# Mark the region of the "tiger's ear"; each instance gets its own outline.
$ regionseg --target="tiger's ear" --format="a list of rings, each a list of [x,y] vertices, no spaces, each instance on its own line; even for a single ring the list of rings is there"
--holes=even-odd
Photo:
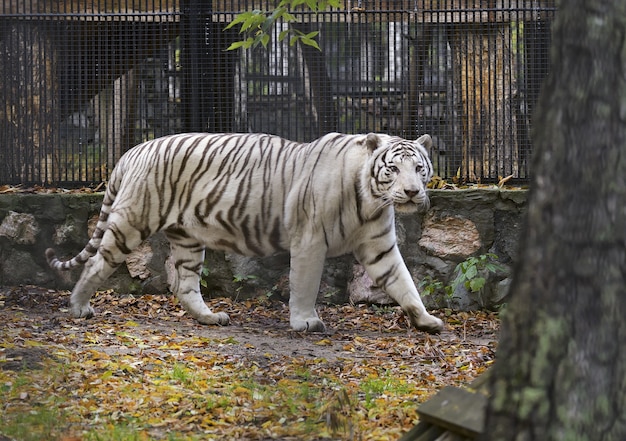
[[[382,142],[381,138],[375,133],[368,133],[365,142],[368,149],[372,152],[381,146],[381,142]]]
[[[432,146],[432,139],[430,135],[429,134],[425,134],[423,135],[417,139],[417,142],[423,145],[425,148],[430,149]]]

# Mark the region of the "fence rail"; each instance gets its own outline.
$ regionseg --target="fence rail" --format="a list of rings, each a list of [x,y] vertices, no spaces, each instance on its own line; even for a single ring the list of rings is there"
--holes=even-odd
[[[548,69],[549,28],[556,13],[555,1],[477,0],[433,0],[345,1],[341,9],[315,14],[296,11],[300,22],[293,27],[306,32],[319,29],[321,50],[277,41],[278,34],[289,27],[279,22],[268,47],[242,52],[224,50],[241,37],[233,30],[223,30],[236,13],[251,8],[271,9],[271,2],[231,0],[144,0],[130,3],[110,0],[2,0],[0,7],[0,127],[0,184],[83,186],[104,182],[120,156],[135,144],[158,136],[186,131],[274,133],[294,140],[308,141],[334,130],[348,133],[385,132],[411,138],[430,132],[435,141],[431,154],[438,174],[444,178],[486,182],[512,175],[514,181],[527,181],[530,171],[532,112]]]

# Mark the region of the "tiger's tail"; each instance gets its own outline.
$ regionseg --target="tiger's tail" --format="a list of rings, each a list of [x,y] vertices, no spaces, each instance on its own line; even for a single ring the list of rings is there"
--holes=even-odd
[[[97,253],[102,238],[108,226],[108,219],[112,205],[115,199],[117,183],[113,178],[116,174],[114,169],[114,171],[104,196],[97,224],[93,233],[89,241],[81,251],[80,253],[67,261],[63,261],[57,258],[55,251],[51,248],[46,249],[45,254],[48,263],[51,268],[57,271],[66,271],[83,265],[93,256]]]

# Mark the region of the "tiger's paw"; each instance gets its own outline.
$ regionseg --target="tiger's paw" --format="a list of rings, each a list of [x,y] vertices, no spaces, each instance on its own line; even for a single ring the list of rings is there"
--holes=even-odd
[[[444,322],[436,317],[430,316],[431,319],[428,323],[417,325],[416,326],[417,329],[431,334],[438,334],[443,330],[444,326]]]
[[[85,304],[70,303],[70,311],[71,315],[75,318],[91,318],[94,316],[95,312],[93,308],[89,303]]]
[[[435,334],[439,333],[443,330],[444,326],[444,322],[440,319],[429,314],[425,311],[421,312],[416,308],[407,308],[404,310],[407,315],[412,325],[417,329],[431,334]]]
[[[207,325],[217,325],[224,326],[230,324],[230,319],[227,313],[221,312],[215,313],[206,313],[195,317],[199,323]]]
[[[326,328],[323,322],[317,317],[313,317],[305,319],[291,319],[291,326],[294,331],[301,332],[325,332]]]

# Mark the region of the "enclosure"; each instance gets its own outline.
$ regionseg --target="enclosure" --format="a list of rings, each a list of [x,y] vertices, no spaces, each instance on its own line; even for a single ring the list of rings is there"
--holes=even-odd
[[[540,86],[548,71],[549,31],[556,9],[555,0],[398,0],[344,1],[341,7],[316,14],[303,10],[294,11],[298,24],[277,24],[270,45],[247,51],[227,51],[229,44],[242,38],[235,29],[223,30],[238,12],[253,9],[272,10],[272,2],[231,0],[146,0],[127,2],[108,0],[3,0],[0,12],[0,100],[5,104],[0,109],[0,184],[83,186],[105,182],[117,159],[131,146],[154,137],[185,131],[232,132],[266,132],[305,142],[331,131],[354,133],[377,131],[413,138],[428,131],[435,141],[431,154],[440,177],[478,183],[506,177],[525,182],[531,172],[528,160],[532,150],[529,132]],[[278,35],[289,26],[306,32],[318,29],[321,51],[309,46],[278,41]]]
[[[69,292],[56,290],[58,282],[45,261],[43,248],[53,245],[64,254],[75,254],[85,245],[89,224],[97,218],[102,196],[80,187],[101,187],[121,154],[137,143],[163,135],[186,131],[271,133],[306,142],[332,130],[351,133],[377,131],[413,138],[428,131],[435,141],[431,153],[438,175],[454,182],[528,181],[530,174],[532,112],[548,68],[549,28],[556,12],[556,0],[382,0],[345,1],[339,8],[316,14],[302,10],[292,11],[299,21],[293,28],[279,22],[268,47],[245,51],[225,50],[243,36],[224,27],[242,10],[273,8],[273,2],[224,0],[0,0],[0,194],[37,185],[80,188],[71,194],[57,189],[53,194],[17,194],[0,197],[0,321],[0,399],[0,439],[280,439],[392,439],[409,430],[417,421],[416,407],[443,386],[468,384],[493,364],[499,323],[496,313],[453,310],[448,298],[428,298],[428,286],[450,277],[458,262],[471,256],[495,253],[506,267],[515,261],[519,220],[525,206],[525,192],[491,188],[431,192],[432,208],[424,219],[414,216],[398,220],[399,243],[425,300],[436,302],[447,329],[435,337],[412,331],[398,306],[327,304],[357,269],[351,260],[322,280],[329,289],[321,293],[320,312],[330,327],[326,334],[301,334],[289,330],[285,272],[259,292],[261,270],[244,274],[240,265],[225,277],[235,288],[234,299],[220,296],[206,301],[231,315],[230,327],[202,327],[183,312],[172,295],[132,295],[146,289],[154,274],[134,276],[127,266],[119,270],[133,277],[127,288],[101,292],[93,299],[98,313],[91,321],[71,318],[66,308]],[[289,29],[319,32],[320,49],[278,41],[278,34]],[[498,306],[508,290],[508,272],[495,273],[490,301]],[[165,245],[139,251],[150,262],[168,257]],[[256,281],[254,299],[239,299],[245,277]]]

